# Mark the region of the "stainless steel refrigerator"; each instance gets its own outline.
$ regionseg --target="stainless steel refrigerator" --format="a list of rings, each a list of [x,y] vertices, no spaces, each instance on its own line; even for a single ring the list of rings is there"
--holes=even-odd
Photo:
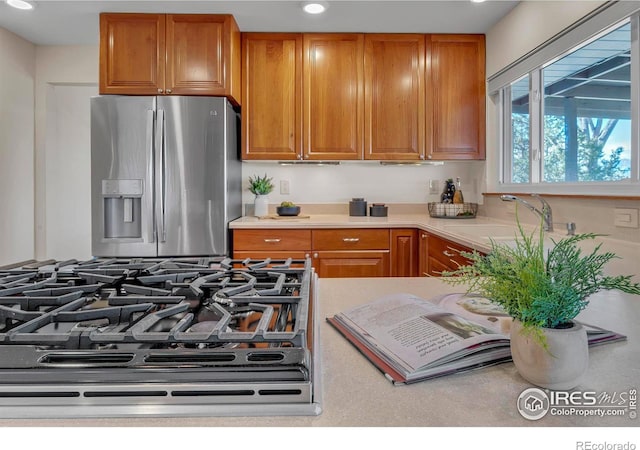
[[[241,216],[241,174],[238,144],[239,116],[224,97],[159,96],[155,97],[123,96],[102,96],[91,98],[92,237],[92,252],[94,256],[122,257],[228,255],[230,251],[228,222]]]

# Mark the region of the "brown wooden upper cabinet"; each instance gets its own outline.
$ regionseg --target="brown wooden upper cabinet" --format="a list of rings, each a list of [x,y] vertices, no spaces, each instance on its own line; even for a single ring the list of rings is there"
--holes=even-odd
[[[243,33],[242,38],[243,115],[242,120],[242,159],[290,160],[302,159],[302,34],[268,33]]]
[[[424,91],[425,69],[425,36],[413,34],[365,34],[364,68],[365,78],[365,132],[364,137],[365,159],[382,160],[413,160],[425,158],[425,114]]]
[[[484,35],[355,34],[323,34],[247,33],[243,36],[243,159],[272,160],[423,160],[485,159],[485,44]]]
[[[364,105],[363,68],[364,34],[345,34],[333,33],[331,34],[303,34],[304,63],[303,68],[303,158],[311,160],[333,159],[350,160],[363,159],[363,121]]]
[[[102,13],[100,17],[100,94],[157,95],[199,95],[226,96],[236,104],[240,104],[241,95],[240,62],[240,32],[232,15],[182,14],[175,15],[155,14]]]
[[[427,134],[427,159],[442,160],[485,159],[485,35],[446,35],[434,34],[427,37],[427,92],[426,96]]]

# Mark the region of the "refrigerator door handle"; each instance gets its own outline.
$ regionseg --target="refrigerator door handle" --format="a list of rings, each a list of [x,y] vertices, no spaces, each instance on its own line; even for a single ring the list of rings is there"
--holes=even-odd
[[[156,240],[155,231],[155,220],[153,207],[154,203],[153,194],[155,182],[154,173],[154,127],[155,111],[151,110],[147,110],[147,134],[146,139],[148,151],[148,156],[147,179],[150,185],[144,188],[146,192],[143,194],[152,196],[151,204],[148,213],[149,220],[148,221],[148,230],[149,242],[153,242]]]
[[[156,204],[157,211],[156,216],[158,239],[159,242],[166,242],[165,211],[166,202],[165,179],[165,159],[166,161],[165,147],[164,110],[158,108],[157,113],[156,140],[156,159],[157,163],[156,182],[156,194],[159,198],[159,203]]]

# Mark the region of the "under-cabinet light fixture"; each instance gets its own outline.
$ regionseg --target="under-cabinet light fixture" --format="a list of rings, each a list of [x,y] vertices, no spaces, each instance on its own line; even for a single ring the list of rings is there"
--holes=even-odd
[[[26,1],[22,0],[5,0],[6,3],[10,6],[17,9],[26,10],[32,10],[34,7],[34,5]]]
[[[481,3],[485,2],[485,0],[469,0],[473,3]]]
[[[296,165],[321,166],[333,166],[341,164],[339,161],[279,161],[278,164],[283,166]]]
[[[309,14],[320,14],[326,11],[328,7],[328,3],[324,1],[311,1],[309,2],[305,2],[301,5],[304,11]]]
[[[385,166],[421,166],[425,165],[438,166],[444,165],[444,161],[380,161],[380,165]]]

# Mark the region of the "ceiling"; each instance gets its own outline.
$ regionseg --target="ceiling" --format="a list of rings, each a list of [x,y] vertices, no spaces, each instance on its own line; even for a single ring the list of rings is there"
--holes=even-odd
[[[161,1],[87,0],[64,1],[52,0],[35,0],[36,8],[31,11],[22,11],[9,7],[3,0],[0,4],[0,26],[37,45],[94,45],[98,43],[99,12],[219,13],[232,13],[242,31],[333,32],[440,33],[485,33],[497,22],[520,2],[502,0],[473,3],[468,0],[429,1],[329,0],[329,8],[323,15],[314,16],[302,13],[300,0],[269,1],[259,0],[206,1],[202,0]]]

